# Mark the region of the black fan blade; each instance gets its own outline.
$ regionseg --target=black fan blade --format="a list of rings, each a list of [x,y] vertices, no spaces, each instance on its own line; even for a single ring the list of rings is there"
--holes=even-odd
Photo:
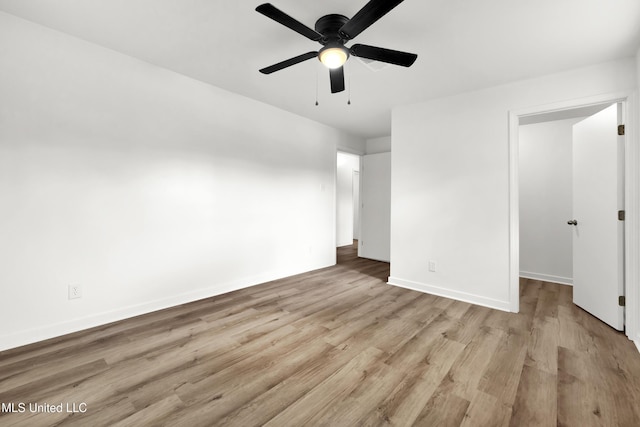
[[[342,37],[351,40],[402,2],[404,0],[371,0],[346,23],[341,28],[339,32]]]
[[[407,67],[411,66],[417,58],[416,54],[399,51],[361,44],[355,44],[350,49],[351,53],[355,56],[369,59],[402,66]]]
[[[308,38],[314,41],[319,41],[322,37],[322,35],[281,11],[268,2],[257,7],[256,11],[270,18]]]
[[[264,74],[270,74],[272,73],[299,63],[318,56],[318,52],[309,52],[295,57],[262,69],[258,71]]]
[[[345,90],[344,67],[340,67],[338,68],[328,70],[330,71],[331,93],[335,93],[340,92]]]

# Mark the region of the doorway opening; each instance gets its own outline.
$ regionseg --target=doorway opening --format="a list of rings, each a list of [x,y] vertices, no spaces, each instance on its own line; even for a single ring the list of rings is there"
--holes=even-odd
[[[527,240],[534,233],[530,230],[524,231],[520,228],[530,226],[531,202],[522,199],[531,188],[523,189],[521,179],[532,172],[521,165],[521,156],[538,156],[542,154],[526,152],[532,147],[521,146],[521,142],[526,141],[529,131],[539,125],[544,128],[542,124],[564,121],[566,126],[580,117],[587,117],[597,113],[612,104],[621,103],[620,114],[622,124],[633,115],[628,112],[635,109],[635,99],[630,99],[631,94],[615,94],[595,97],[584,100],[571,101],[509,112],[510,185],[510,291],[511,311],[518,312],[520,307],[519,293],[520,275],[538,280],[571,284],[573,277],[573,270],[568,268],[567,260],[572,260],[573,253],[563,259],[542,258],[542,262],[556,262],[556,270],[536,271],[530,259],[525,259],[538,249]],[[632,300],[626,307],[626,324],[630,324],[629,318],[636,315],[635,299],[637,294],[637,278],[638,262],[633,258],[637,252],[635,248],[640,239],[632,231],[636,227],[635,222],[624,227],[624,255],[620,260],[625,263],[622,271],[628,284],[626,291],[627,301]],[[629,205],[637,206],[638,201],[638,184],[629,178],[638,175],[638,165],[636,159],[638,152],[634,139],[627,133],[623,143],[626,154],[622,160],[624,166],[623,179],[628,183],[623,190],[625,211]],[[564,219],[568,211],[564,205],[561,223],[565,235],[563,244],[566,249],[570,234],[576,230],[566,223],[574,219],[570,215]],[[557,192],[554,197],[558,197],[567,188],[565,182],[565,189]],[[555,170],[556,175],[562,175],[561,171]],[[556,218],[561,218],[555,211]],[[549,124],[547,131],[553,127]],[[628,328],[627,335],[631,336]],[[533,186],[541,184],[537,182]],[[549,212],[543,212],[543,216]]]
[[[573,255],[572,238],[573,230],[566,225],[573,215],[572,133],[573,125],[606,108],[609,104],[598,105],[524,117],[520,119],[518,147],[519,157],[519,191],[520,277],[524,278],[568,285],[573,285]]]
[[[623,209],[624,155],[622,143],[612,130],[617,129],[619,104],[609,103],[548,114],[529,116],[519,121],[519,187],[520,277],[529,280],[522,283],[520,291],[529,294],[537,292],[541,286],[550,298],[558,292],[558,287],[551,284],[572,285],[576,281],[578,287],[569,290],[573,303],[620,331],[623,327],[622,310],[617,304],[618,295],[624,295],[622,270],[623,248],[623,222],[615,218],[619,209]],[[605,303],[610,300],[609,308]]]
[[[360,202],[360,197],[359,190],[360,184],[359,180],[360,176],[360,156],[341,152],[337,152],[336,184],[336,247],[351,246],[358,240],[360,231],[360,214],[359,210]]]

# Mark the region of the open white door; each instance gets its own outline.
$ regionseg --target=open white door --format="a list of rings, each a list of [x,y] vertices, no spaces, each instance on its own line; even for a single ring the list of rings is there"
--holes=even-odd
[[[623,141],[617,136],[618,114],[618,105],[615,104],[573,126],[573,217],[568,223],[574,227],[573,244],[573,274],[574,278],[573,297],[574,303],[616,329],[624,330],[623,307],[619,306],[618,297],[624,294],[623,262],[624,258],[623,231],[624,222],[618,219],[618,211],[624,209],[623,193],[624,175],[620,160],[623,156]]]
[[[390,258],[390,235],[391,213],[391,152],[364,155],[362,159],[361,180],[361,211],[360,234],[358,256],[375,260],[389,262]]]

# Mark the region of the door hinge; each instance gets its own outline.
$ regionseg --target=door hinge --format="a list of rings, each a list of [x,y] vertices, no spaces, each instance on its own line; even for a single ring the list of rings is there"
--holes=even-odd
[[[625,296],[619,296],[618,301],[619,306],[626,306],[626,300]]]
[[[619,210],[618,213],[618,220],[623,221],[625,221],[625,210]]]
[[[625,126],[623,123],[622,125],[618,125],[618,135],[620,136],[624,136],[625,134]]]

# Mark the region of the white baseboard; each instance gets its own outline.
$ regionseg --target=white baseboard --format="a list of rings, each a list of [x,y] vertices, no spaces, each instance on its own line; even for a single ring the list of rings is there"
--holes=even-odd
[[[144,303],[95,314],[88,316],[64,321],[27,330],[18,331],[8,335],[0,336],[0,351],[7,350],[76,332],[141,315],[215,296],[303,273],[331,266],[332,264],[324,266],[315,266],[311,269],[300,271],[279,271],[218,285],[211,287],[198,289],[181,294]]]
[[[633,341],[637,348],[640,353],[640,337],[637,338],[639,339],[633,340]]]
[[[426,293],[448,298],[470,303],[494,309],[510,312],[510,302],[498,300],[481,296],[439,287],[421,283],[414,282],[394,277],[388,277],[388,284],[391,285]]]
[[[573,279],[571,278],[564,277],[531,272],[521,271],[519,275],[520,277],[530,279],[543,281],[548,282],[555,283],[573,286]]]

